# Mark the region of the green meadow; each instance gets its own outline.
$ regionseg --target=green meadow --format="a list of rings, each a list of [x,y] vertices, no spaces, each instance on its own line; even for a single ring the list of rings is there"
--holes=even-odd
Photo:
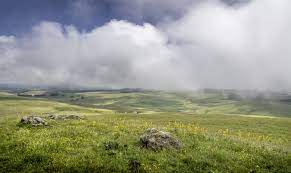
[[[46,96],[32,97],[31,93],[44,93],[37,91],[25,91],[25,95],[12,91],[2,90],[0,94],[0,172],[115,172],[166,173],[170,172],[183,173],[191,172],[223,173],[227,172],[248,173],[266,172],[283,173],[290,172],[291,130],[291,99],[278,97],[270,97],[266,98],[259,96],[252,98],[246,98],[236,94],[209,91],[205,92],[174,92],[152,91],[133,92],[105,91],[100,92],[58,91],[49,92]],[[183,144],[181,149],[165,149],[157,151],[150,150],[142,147],[139,138],[148,128],[156,128],[170,133]],[[38,115],[48,122],[47,126],[20,125],[20,118],[29,115]],[[79,120],[55,120],[47,118],[48,114],[63,115],[80,115],[85,118]],[[133,165],[136,161],[139,165]]]

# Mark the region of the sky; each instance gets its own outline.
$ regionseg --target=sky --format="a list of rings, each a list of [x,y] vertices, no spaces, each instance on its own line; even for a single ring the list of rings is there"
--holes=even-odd
[[[285,0],[142,0],[41,0],[28,0],[24,1],[12,0],[0,0],[0,83],[13,83],[31,85],[43,85],[65,87],[94,87],[163,89],[168,90],[188,90],[202,88],[237,89],[282,90],[291,90],[291,31],[291,0]]]

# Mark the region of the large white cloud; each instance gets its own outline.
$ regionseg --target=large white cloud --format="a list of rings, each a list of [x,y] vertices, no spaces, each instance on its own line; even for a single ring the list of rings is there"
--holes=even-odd
[[[110,23],[86,33],[80,33],[72,26],[62,27],[59,23],[45,22],[33,28],[33,32],[23,38],[17,40],[10,46],[4,42],[1,47],[6,48],[1,51],[1,59],[4,63],[0,66],[2,81],[13,80],[30,84],[93,86],[122,87],[136,87],[165,88],[175,86],[176,82],[171,80],[176,74],[171,67],[172,52],[167,46],[167,37],[153,26],[149,24],[145,24],[141,26],[123,21],[111,21]]]
[[[265,0],[263,1],[254,1],[242,7],[234,8],[218,1],[206,1],[194,6],[179,19],[175,21],[164,21],[157,26],[149,24],[139,25],[124,21],[118,21],[114,20],[89,32],[80,32],[73,26],[63,26],[57,23],[49,22],[44,22],[33,28],[32,32],[20,38],[0,36],[0,82],[16,82],[30,84],[40,84],[64,86],[129,87],[136,87],[166,89],[193,89],[199,87],[222,88],[273,89],[291,89],[291,52],[289,47],[291,43],[291,0]]]
[[[291,28],[291,1],[285,0],[265,0],[263,1],[254,1],[246,6],[239,8],[233,8],[219,2],[214,3],[212,2],[204,3],[197,6],[181,19],[164,27],[172,41],[177,43],[177,47],[181,53],[181,61],[193,67],[192,72],[186,72],[194,75],[194,80],[203,87],[212,86],[223,88],[273,88],[291,88],[291,81],[288,77],[291,71],[291,53],[289,47],[291,44],[291,33],[289,32]]]

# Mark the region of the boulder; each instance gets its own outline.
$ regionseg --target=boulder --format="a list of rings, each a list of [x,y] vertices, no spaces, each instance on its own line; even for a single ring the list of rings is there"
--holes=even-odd
[[[35,116],[24,116],[23,118],[22,116],[20,123],[23,124],[29,124],[35,126],[43,125],[47,125],[47,123],[43,118]]]
[[[20,122],[23,124],[28,124],[29,122],[29,118],[27,116],[23,116],[25,117],[22,117]]]
[[[37,124],[42,124],[46,122],[41,118],[39,117],[34,117],[34,123]]]
[[[163,149],[166,148],[173,148],[178,149],[182,147],[182,146],[181,142],[173,137],[172,136],[170,133],[162,131],[160,131],[154,128],[150,128],[152,129],[147,129],[145,133],[140,137],[140,141],[143,147],[150,149],[157,150]]]

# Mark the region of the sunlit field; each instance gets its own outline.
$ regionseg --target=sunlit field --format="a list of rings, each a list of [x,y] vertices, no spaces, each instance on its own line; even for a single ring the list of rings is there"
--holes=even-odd
[[[76,91],[56,92],[40,97],[19,95],[15,92],[2,91],[0,97],[0,172],[277,172],[287,173],[290,169],[290,165],[291,135],[290,102],[282,102],[277,100],[257,99],[244,99],[236,97],[226,97],[218,93],[182,93],[151,91],[128,93],[114,91],[110,92],[82,92]],[[156,151],[145,148],[140,144],[140,137],[148,128],[155,128],[168,132],[181,141],[182,145],[181,149],[164,149]],[[38,115],[47,121],[47,126],[34,126],[20,124],[20,118],[29,115]],[[84,117],[79,120],[68,119],[68,120],[49,119],[48,114],[63,115],[75,114]],[[132,166],[132,162],[138,162],[138,165]]]

